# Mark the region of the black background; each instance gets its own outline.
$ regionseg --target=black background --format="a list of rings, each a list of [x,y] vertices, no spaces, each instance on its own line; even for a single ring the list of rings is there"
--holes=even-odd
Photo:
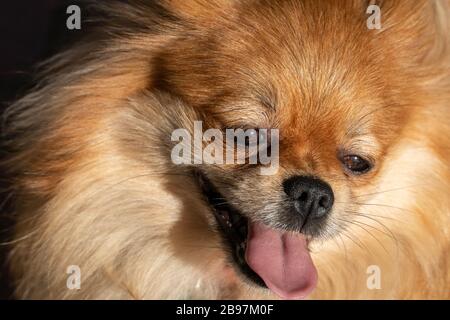
[[[66,26],[66,20],[68,16],[66,12],[67,6],[71,4],[79,4],[79,1],[52,0],[1,0],[0,5],[0,114],[13,101],[24,94],[33,83],[36,71],[35,65],[75,40],[83,30],[68,30]],[[7,299],[11,297],[11,292],[6,269],[6,254],[7,246],[3,243],[8,241],[12,219],[7,200],[7,178],[0,171],[0,261],[1,265],[0,274],[0,299]],[[4,156],[5,150],[0,149],[0,157]]]
[[[83,319],[88,316],[92,317],[97,316],[102,319],[110,316],[114,318],[137,319],[237,319],[241,320],[246,319],[262,320],[269,319],[308,319],[325,318],[334,319],[338,318],[353,319],[375,319],[398,318],[403,319],[426,318],[437,318],[448,313],[449,301],[244,301],[198,301],[89,301],[85,302],[75,301],[38,302],[32,301],[24,301],[0,302],[0,308],[2,315],[9,312],[15,316],[28,316],[31,309],[34,318],[38,314],[44,318]],[[239,305],[273,305],[273,311],[269,314],[220,314],[224,306],[234,306]],[[207,318],[202,315],[177,315],[177,309],[185,307],[199,307],[201,306],[216,309],[215,313],[210,312]]]

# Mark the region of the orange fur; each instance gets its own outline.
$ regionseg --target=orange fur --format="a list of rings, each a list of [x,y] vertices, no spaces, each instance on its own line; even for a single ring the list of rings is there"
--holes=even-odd
[[[112,18],[84,41],[46,62],[44,76],[46,81],[16,103],[6,112],[8,146],[14,153],[1,166],[12,179],[17,224],[10,255],[17,298],[113,299],[204,298],[275,298],[269,291],[251,286],[231,267],[210,211],[187,167],[175,167],[170,161],[170,133],[177,128],[192,129],[193,121],[201,119],[210,127],[275,127],[280,129],[280,170],[276,175],[262,177],[233,166],[207,168],[216,183],[228,178],[221,191],[240,205],[244,213],[260,211],[262,204],[277,203],[280,182],[293,173],[309,173],[325,178],[335,190],[337,202],[333,210],[334,236],[312,240],[310,249],[319,274],[319,283],[311,298],[450,298],[450,165],[450,91],[449,4],[444,1],[382,1],[382,30],[367,30],[364,2],[350,0],[344,4],[331,1],[187,1],[169,0],[156,6],[142,2],[105,5],[104,16]],[[374,170],[360,178],[345,175],[336,155],[338,147],[360,150],[376,160]],[[67,290],[67,266],[79,265],[83,273],[81,290]],[[382,272],[382,289],[367,289],[367,266],[378,265]]]

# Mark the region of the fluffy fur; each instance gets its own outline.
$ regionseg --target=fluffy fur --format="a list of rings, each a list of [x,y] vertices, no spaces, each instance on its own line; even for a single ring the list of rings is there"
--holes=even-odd
[[[258,176],[255,170],[229,166],[204,168],[223,194],[249,217],[275,224],[282,205],[280,182],[293,173],[311,173],[326,179],[336,192],[336,205],[324,236],[312,240],[310,249],[319,274],[319,283],[311,298],[450,298],[450,119],[449,9],[447,1],[381,1],[382,30],[367,30],[366,1],[180,1],[163,1],[134,1],[96,6],[102,14],[88,37],[45,63],[41,82],[30,93],[11,106],[5,114],[7,147],[12,153],[1,167],[11,180],[17,224],[10,252],[10,265],[18,298],[94,299],[217,298],[274,298],[268,291],[249,284],[232,267],[210,211],[188,167],[174,166],[170,160],[170,133],[177,128],[192,128],[194,120],[203,120],[210,127],[280,127],[280,170],[275,176]],[[372,173],[352,178],[344,173],[335,153],[339,145],[360,150],[376,160]],[[66,269],[71,265],[81,266],[82,282],[81,290],[68,290]],[[379,265],[382,277],[381,290],[369,290],[366,284],[369,265]]]

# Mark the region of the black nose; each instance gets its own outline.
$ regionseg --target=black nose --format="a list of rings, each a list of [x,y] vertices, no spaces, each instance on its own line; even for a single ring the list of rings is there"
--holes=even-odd
[[[322,218],[330,212],[334,202],[334,196],[331,187],[325,182],[317,178],[306,176],[295,176],[283,181],[283,187],[285,192],[294,203],[295,210],[305,219],[316,218]]]

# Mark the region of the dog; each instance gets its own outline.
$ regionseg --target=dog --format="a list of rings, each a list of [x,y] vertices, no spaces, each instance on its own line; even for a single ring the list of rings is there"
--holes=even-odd
[[[4,143],[10,155],[0,165],[11,183],[15,224],[14,234],[9,244],[9,264],[17,299],[450,299],[450,90],[449,3],[445,1],[216,0],[164,1],[114,1],[93,6],[97,17],[82,40],[45,62],[35,88],[8,108],[4,117]],[[264,164],[173,162],[172,155],[176,142],[172,132],[181,128],[194,137],[195,122],[201,121],[204,129],[247,129],[277,131],[278,169],[270,175],[260,174]],[[368,6],[379,8],[381,28],[368,28]],[[272,155],[274,145],[267,143],[262,146]]]

